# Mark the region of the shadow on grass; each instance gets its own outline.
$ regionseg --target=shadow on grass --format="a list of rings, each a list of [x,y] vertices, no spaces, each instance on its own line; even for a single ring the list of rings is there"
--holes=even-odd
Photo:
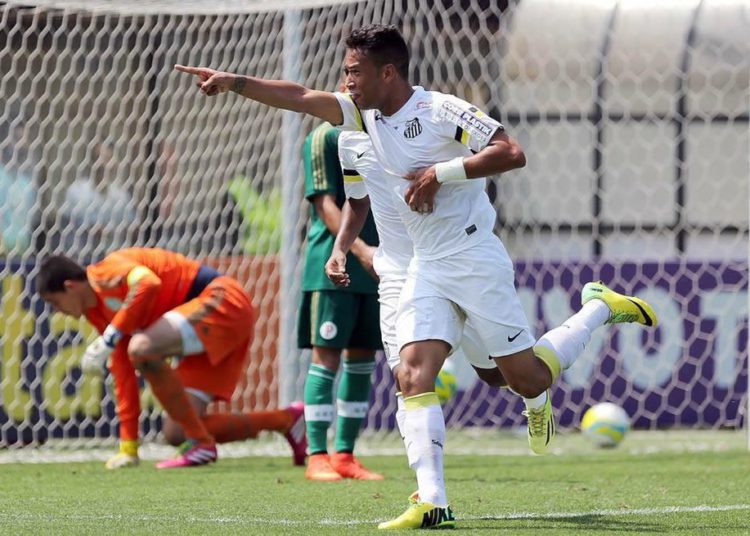
[[[643,534],[648,533],[663,533],[670,529],[661,524],[640,522],[632,519],[622,520],[600,515],[581,515],[573,518],[565,516],[542,516],[525,519],[513,519],[499,520],[491,517],[483,518],[469,522],[460,522],[459,528],[472,530],[495,530],[529,531],[533,532],[551,530],[569,530],[576,534],[589,532],[604,533],[617,532]],[[481,521],[482,525],[471,525],[477,521]]]

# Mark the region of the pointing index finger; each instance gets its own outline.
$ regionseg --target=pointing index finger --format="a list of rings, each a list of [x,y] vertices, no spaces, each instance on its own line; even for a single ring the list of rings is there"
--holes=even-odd
[[[203,71],[203,69],[194,67],[186,66],[178,64],[174,65],[174,69],[180,72],[188,73],[189,74],[200,75]]]

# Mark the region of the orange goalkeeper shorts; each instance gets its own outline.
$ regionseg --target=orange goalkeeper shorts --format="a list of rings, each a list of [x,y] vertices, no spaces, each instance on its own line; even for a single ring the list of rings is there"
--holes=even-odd
[[[177,371],[185,387],[196,389],[212,395],[217,399],[229,401],[237,384],[245,371],[249,348],[252,340],[256,314],[249,297],[239,282],[229,276],[220,276],[211,281],[197,297],[172,310],[187,319],[203,344],[204,353],[184,356],[179,361]]]

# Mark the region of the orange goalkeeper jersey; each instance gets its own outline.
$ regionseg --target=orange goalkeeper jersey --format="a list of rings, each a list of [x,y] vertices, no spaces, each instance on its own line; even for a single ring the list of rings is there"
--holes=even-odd
[[[110,323],[125,335],[113,352],[109,367],[113,375],[118,416],[120,421],[120,439],[125,440],[138,440],[140,407],[139,388],[135,370],[127,355],[129,336],[135,331],[148,327],[167,311],[183,303],[201,265],[181,255],[161,249],[132,248],[113,252],[101,261],[87,267],[88,280],[97,295],[97,305],[85,311],[86,318],[101,334]]]
[[[110,324],[124,334],[129,335],[152,324],[166,312],[184,303],[189,290],[200,268],[200,263],[173,252],[154,248],[131,248],[113,252],[101,261],[87,267],[88,279],[97,296],[97,305],[85,312],[86,317],[100,333]]]

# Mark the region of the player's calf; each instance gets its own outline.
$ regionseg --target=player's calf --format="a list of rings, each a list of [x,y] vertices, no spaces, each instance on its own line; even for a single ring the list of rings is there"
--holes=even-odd
[[[497,363],[503,377],[510,389],[524,398],[534,398],[542,394],[551,386],[553,379],[550,369],[543,360],[537,356],[531,347],[514,354],[496,358]]]

